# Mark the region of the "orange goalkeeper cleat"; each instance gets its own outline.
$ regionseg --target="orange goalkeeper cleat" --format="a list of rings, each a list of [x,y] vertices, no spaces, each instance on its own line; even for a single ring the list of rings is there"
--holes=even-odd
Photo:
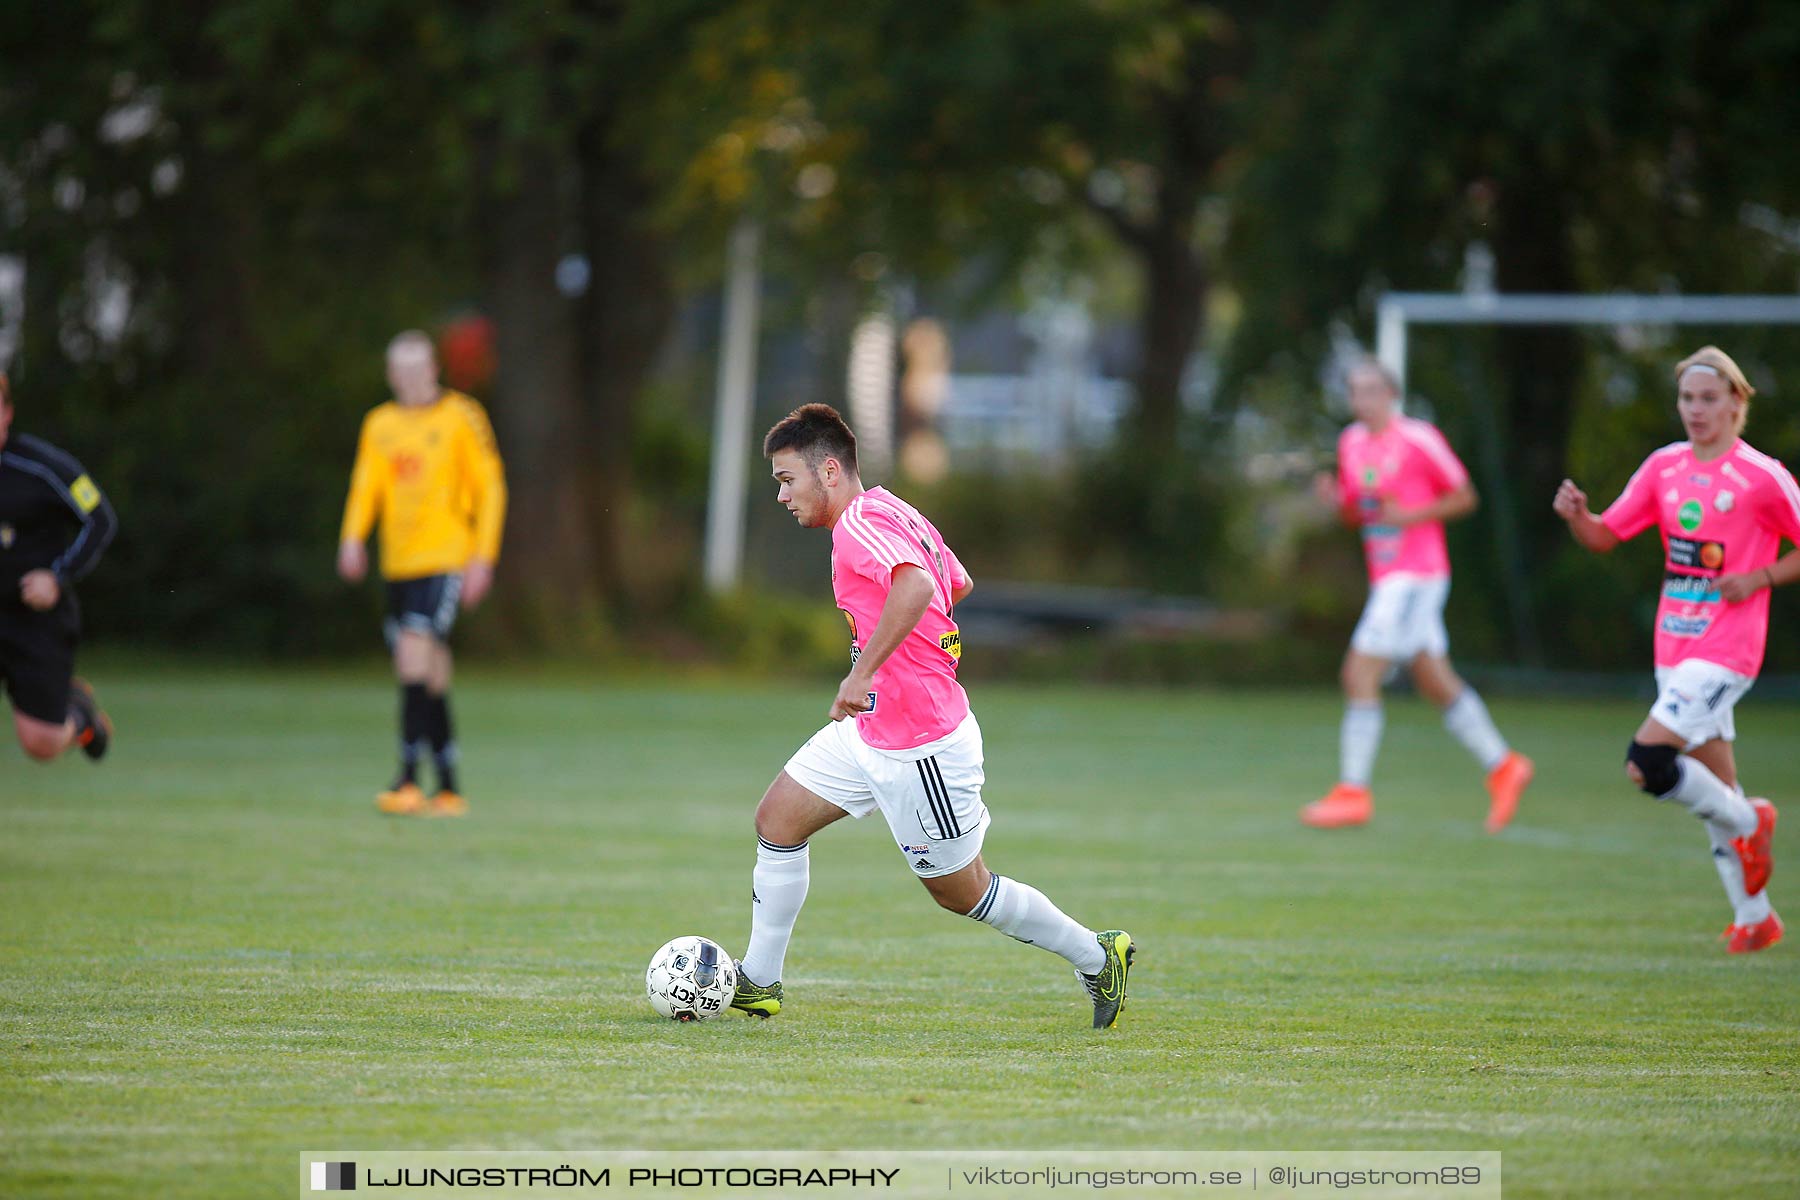
[[[1372,793],[1368,788],[1340,782],[1323,798],[1304,807],[1299,815],[1302,822],[1316,828],[1334,828],[1364,824],[1372,818],[1373,810]]]
[[[434,817],[460,817],[466,815],[468,808],[466,800],[457,793],[449,790],[440,790],[431,797],[426,806],[425,816]]]
[[[1533,761],[1517,751],[1509,751],[1499,764],[1487,775],[1486,784],[1490,797],[1490,806],[1485,825],[1486,831],[1490,834],[1499,833],[1514,816],[1520,796],[1533,779],[1535,769]]]
[[[422,814],[428,806],[422,791],[414,782],[404,782],[390,790],[379,793],[376,799],[376,805],[379,811],[388,815],[413,816]]]

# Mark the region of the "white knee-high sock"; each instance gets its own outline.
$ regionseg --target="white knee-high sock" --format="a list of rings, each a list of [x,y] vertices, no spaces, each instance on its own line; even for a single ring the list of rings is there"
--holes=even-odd
[[[1740,925],[1754,925],[1766,919],[1772,911],[1766,889],[1755,896],[1746,896],[1741,862],[1730,840],[1713,822],[1706,822],[1705,826],[1709,838],[1714,865],[1733,910],[1733,923]]]
[[[1490,772],[1500,764],[1507,754],[1509,747],[1493,722],[1484,703],[1474,688],[1466,687],[1443,712],[1444,725],[1481,765],[1483,769]]]
[[[983,899],[967,915],[991,926],[1014,939],[1046,949],[1063,957],[1084,974],[1097,974],[1105,964],[1105,952],[1100,946],[1093,931],[1070,918],[1036,888],[994,873]]]
[[[809,846],[805,841],[795,846],[779,846],[759,838],[757,861],[753,874],[752,926],[749,943],[741,961],[743,972],[751,981],[765,986],[781,980],[786,950],[809,887]]]
[[[1384,725],[1384,712],[1380,702],[1363,702],[1351,701],[1346,706],[1340,729],[1340,782],[1366,788],[1369,784]]]
[[[1726,785],[1701,762],[1683,754],[1675,761],[1681,777],[1675,788],[1658,798],[1681,804],[1698,817],[1727,837],[1747,836],[1755,831],[1757,823],[1755,810],[1742,795]]]

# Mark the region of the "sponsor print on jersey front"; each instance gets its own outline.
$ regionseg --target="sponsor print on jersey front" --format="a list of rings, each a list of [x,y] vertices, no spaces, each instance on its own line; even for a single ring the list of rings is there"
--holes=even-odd
[[[1656,664],[1665,667],[1698,658],[1750,677],[1760,669],[1766,644],[1769,604],[1769,590],[1760,588],[1741,604],[1726,603],[1718,583],[1724,575],[1759,572],[1777,559],[1782,538],[1800,543],[1800,489],[1783,465],[1740,440],[1724,455],[1704,463],[1695,459],[1689,442],[1667,445],[1646,459],[1601,519],[1614,534],[1625,540],[1654,525],[1661,530],[1665,546],[1665,571],[1656,619]]]
[[[1659,614],[1658,629],[1673,638],[1692,638],[1702,636],[1710,626],[1712,615],[1723,599],[1716,582],[1725,560],[1725,545],[1721,542],[1668,535],[1667,540],[1667,564],[1661,596],[1670,607],[1668,612]],[[1682,502],[1675,518],[1683,529],[1698,530],[1701,521],[1696,517],[1690,526],[1688,518],[1698,505],[1688,499]]]

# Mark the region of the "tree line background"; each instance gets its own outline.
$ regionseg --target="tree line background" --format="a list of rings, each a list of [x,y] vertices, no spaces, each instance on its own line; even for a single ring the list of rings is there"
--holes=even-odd
[[[804,590],[808,616],[765,598],[707,598],[698,583],[719,280],[728,229],[750,216],[767,234],[765,325],[801,349],[763,366],[759,425],[805,399],[839,400],[849,330],[878,289],[906,286],[946,319],[1023,304],[1027,290],[1092,279],[1133,335],[1132,416],[1114,447],[1039,479],[966,474],[914,490],[982,577],[1134,584],[1278,616],[1247,657],[1282,671],[1299,643],[1335,657],[1364,592],[1355,544],[1343,532],[1277,519],[1305,478],[1250,479],[1241,467],[1247,427],[1263,445],[1327,451],[1342,417],[1325,403],[1320,374],[1345,331],[1368,340],[1382,289],[1455,290],[1472,243],[1490,250],[1500,292],[1793,292],[1800,283],[1799,7],[1774,2],[1551,0],[1397,8],[1364,0],[1063,0],[834,4],[813,0],[548,0],[531,6],[410,0],[75,0],[0,12],[0,253],[24,264],[25,304],[10,364],[22,428],[50,436],[81,456],[121,510],[123,534],[85,591],[91,629],[108,640],[267,654],[327,653],[370,644],[371,591],[349,601],[330,564],[358,419],[384,396],[379,355],[392,332],[479,313],[492,322],[497,370],[485,394],[508,466],[512,507],[496,600],[469,632],[494,648],[784,657],[840,652],[841,631],[816,623],[819,564],[784,552],[791,531],[752,527],[762,591]],[[1452,533],[1459,578],[1450,613],[1461,656],[1572,667],[1642,668],[1659,562],[1639,546],[1600,562],[1577,553],[1548,509],[1556,482],[1571,472],[1603,503],[1651,448],[1678,437],[1669,364],[1708,339],[1735,353],[1761,388],[1749,434],[1767,452],[1800,461],[1794,330],[1519,330],[1420,333],[1409,381],[1476,472],[1486,504]],[[1800,668],[1799,604],[1780,599],[1770,666]],[[1196,354],[1218,369],[1204,406],[1183,403]],[[558,286],[557,267],[573,254],[589,264],[581,287]]]

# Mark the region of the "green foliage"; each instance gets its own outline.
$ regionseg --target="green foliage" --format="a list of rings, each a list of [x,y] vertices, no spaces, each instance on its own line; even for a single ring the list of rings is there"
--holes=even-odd
[[[706,662],[735,669],[742,668],[796,681],[822,681],[842,674],[849,669],[849,634],[842,613],[826,604],[774,594],[742,591],[722,596],[693,596],[681,614],[681,623],[704,649]]]
[[[987,574],[1192,591],[1335,631],[1360,601],[1358,575],[1334,576],[1341,554],[1264,555],[1281,499],[1209,453],[1218,436],[1175,405],[1180,365],[1203,325],[1229,365],[1213,412],[1248,414],[1295,445],[1324,452],[1337,429],[1318,403],[1317,373],[1334,321],[1364,330],[1382,288],[1453,288],[1469,242],[1492,247],[1503,289],[1791,291],[1797,259],[1780,232],[1800,205],[1786,140],[1800,113],[1790,69],[1800,37],[1796,10],[1712,0],[1626,11],[1598,3],[1467,6],[1082,0],[866,5],[645,0],[448,8],[423,0],[337,0],[304,8],[265,0],[82,0],[0,13],[0,244],[28,263],[24,340],[11,364],[24,428],[50,436],[84,458],[123,512],[122,538],[85,592],[98,635],[294,654],[366,644],[369,603],[345,600],[328,562],[356,419],[383,395],[376,356],[390,333],[495,300],[497,279],[522,280],[502,318],[507,364],[544,370],[487,396],[522,482],[555,481],[540,498],[521,487],[509,547],[567,525],[583,537],[543,537],[532,578],[502,580],[506,632],[633,627],[687,611],[704,486],[706,369],[691,353],[646,384],[672,306],[714,286],[723,231],[748,211],[770,230],[768,319],[839,345],[858,306],[913,279],[947,279],[977,304],[1080,274],[1107,278],[1110,305],[1138,304],[1144,396],[1161,396],[1166,432],[1099,459],[1052,483],[964,479],[920,497]],[[1485,508],[1452,534],[1460,581],[1450,614],[1459,645],[1482,657],[1625,665],[1642,660],[1640,627],[1580,610],[1583,598],[1635,612],[1654,569],[1641,546],[1595,561],[1569,547],[1542,494],[1568,471],[1601,501],[1645,452],[1669,436],[1666,365],[1689,338],[1720,340],[1767,385],[1750,436],[1778,457],[1800,455],[1800,426],[1779,387],[1800,365],[1783,331],[1635,331],[1607,335],[1419,335],[1413,378],[1478,476]],[[597,282],[580,302],[553,292],[547,266],[571,250],[590,254]],[[1778,599],[1772,665],[1800,665],[1791,606]],[[95,304],[110,288],[129,291],[130,321],[108,329]],[[833,348],[816,353],[824,394],[843,376]]]
[[[968,563],[981,565],[981,577],[1110,585],[1181,594],[1210,594],[1229,583],[1233,565],[1222,558],[1235,508],[1233,479],[1222,463],[1202,462],[1164,473],[1148,469],[1142,458],[1124,448],[1088,457],[1062,473],[997,476],[963,472],[932,488],[907,488]]]

